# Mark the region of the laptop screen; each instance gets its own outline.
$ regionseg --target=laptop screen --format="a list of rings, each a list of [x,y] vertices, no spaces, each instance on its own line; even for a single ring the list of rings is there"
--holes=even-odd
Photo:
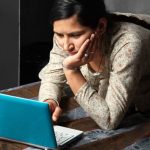
[[[25,143],[30,145],[37,146],[43,148],[52,148],[52,149],[57,147],[56,140],[54,132],[53,125],[51,117],[51,115],[48,104],[44,102],[41,102],[34,100],[12,96],[4,94],[0,94],[0,138],[8,140],[15,141],[22,143]]]

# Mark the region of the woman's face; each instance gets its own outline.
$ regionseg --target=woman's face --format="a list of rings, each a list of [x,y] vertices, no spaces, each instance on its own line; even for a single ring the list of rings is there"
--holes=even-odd
[[[60,47],[64,50],[70,55],[72,55],[76,54],[83,43],[86,39],[90,38],[91,34],[94,32],[91,28],[80,25],[77,19],[77,16],[75,15],[67,19],[64,19],[56,21],[53,24],[53,28],[56,39]]]

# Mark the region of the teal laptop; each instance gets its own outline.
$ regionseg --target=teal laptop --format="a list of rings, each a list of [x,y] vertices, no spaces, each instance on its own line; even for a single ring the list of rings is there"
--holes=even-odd
[[[67,143],[75,139],[84,133],[81,131],[63,127],[59,126],[53,126],[53,123],[51,117],[51,113],[49,107],[47,103],[29,99],[13,96],[8,95],[4,94],[0,94],[0,138],[5,140],[9,140],[26,144],[46,149],[54,149]],[[59,137],[59,133],[59,132],[63,132],[64,130],[65,132],[64,134],[60,133],[60,134],[64,136],[65,137]],[[66,135],[66,140],[65,138]]]

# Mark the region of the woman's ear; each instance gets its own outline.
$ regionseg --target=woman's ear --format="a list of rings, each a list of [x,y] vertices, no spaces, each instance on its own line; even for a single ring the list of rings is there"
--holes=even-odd
[[[96,32],[100,32],[98,33],[102,34],[106,31],[107,25],[107,19],[105,18],[101,18],[100,17],[99,22]]]

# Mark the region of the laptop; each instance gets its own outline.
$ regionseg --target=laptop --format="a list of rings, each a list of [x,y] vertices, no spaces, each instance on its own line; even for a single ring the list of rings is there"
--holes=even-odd
[[[55,125],[53,125],[51,114],[49,107],[49,106],[46,102],[42,102],[25,98],[17,97],[4,94],[0,94],[0,139],[8,140],[25,144],[30,145],[36,147],[47,149],[54,149],[58,147],[62,147],[66,144],[74,140],[79,137],[83,134],[83,131],[73,129],[61,126]]]

